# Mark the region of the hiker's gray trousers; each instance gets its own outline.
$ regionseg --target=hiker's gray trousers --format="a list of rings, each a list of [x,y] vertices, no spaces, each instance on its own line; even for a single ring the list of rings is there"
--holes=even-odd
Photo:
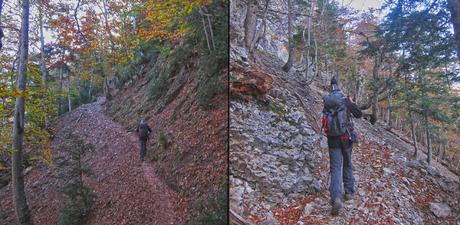
[[[341,198],[343,194],[342,189],[342,178],[344,186],[345,193],[354,194],[354,183],[355,181],[353,176],[351,155],[352,153],[352,145],[348,146],[350,147],[344,148],[329,148],[330,165],[330,169],[331,179],[329,190],[330,190],[331,200],[333,201],[337,198]]]
[[[139,139],[140,154],[140,158],[143,159],[144,159],[146,152],[146,144],[147,140]]]

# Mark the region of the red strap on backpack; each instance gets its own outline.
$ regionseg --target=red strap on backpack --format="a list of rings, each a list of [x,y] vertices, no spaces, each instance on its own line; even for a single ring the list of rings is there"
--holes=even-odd
[[[322,120],[324,132],[327,134],[327,126],[326,128],[327,123],[327,119],[325,115],[323,115],[323,120]]]

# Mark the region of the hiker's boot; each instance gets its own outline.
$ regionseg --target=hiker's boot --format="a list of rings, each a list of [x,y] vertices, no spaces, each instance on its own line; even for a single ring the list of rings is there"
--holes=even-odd
[[[338,215],[340,210],[342,207],[342,200],[340,198],[336,198],[333,202],[331,214],[332,216],[336,216]]]
[[[349,201],[354,199],[354,194],[350,193],[345,193],[344,197],[344,201]]]

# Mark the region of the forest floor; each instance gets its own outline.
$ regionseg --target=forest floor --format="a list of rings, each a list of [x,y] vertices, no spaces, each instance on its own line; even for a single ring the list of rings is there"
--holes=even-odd
[[[135,134],[126,130],[123,126],[113,121],[102,113],[102,105],[105,99],[100,98],[97,102],[81,106],[75,110],[62,116],[54,126],[55,137],[51,146],[55,149],[63,142],[65,142],[64,134],[69,131],[85,142],[95,146],[95,151],[87,155],[84,159],[93,172],[94,176],[84,177],[85,183],[95,191],[97,197],[88,217],[85,224],[96,224],[100,225],[109,224],[184,224],[186,220],[187,208],[187,199],[172,190],[157,176],[153,165],[148,162],[141,162],[139,158],[138,141]],[[34,223],[42,225],[51,224],[57,224],[59,209],[63,202],[64,196],[59,190],[63,182],[53,176],[58,169],[53,166],[40,165],[33,169],[25,169],[25,188],[30,209],[32,213]],[[16,224],[11,192],[11,183],[0,191],[0,224]]]

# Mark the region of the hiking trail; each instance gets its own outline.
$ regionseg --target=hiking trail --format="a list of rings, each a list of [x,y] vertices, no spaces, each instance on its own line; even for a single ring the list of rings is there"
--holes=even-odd
[[[420,149],[416,160],[413,156],[413,146],[405,141],[406,137],[380,123],[373,125],[365,119],[354,119],[355,128],[360,137],[360,143],[354,145],[352,157],[356,193],[354,199],[345,203],[338,217],[331,216],[329,189],[330,178],[329,171],[329,157],[326,139],[320,128],[322,105],[322,98],[327,92],[322,88],[327,85],[327,81],[316,78],[313,84],[307,85],[303,75],[294,72],[286,73],[281,70],[283,62],[274,56],[259,51],[254,64],[247,68],[238,67],[244,55],[241,48],[233,47],[233,52],[235,61],[233,70],[234,76],[257,80],[256,88],[267,86],[270,79],[273,80],[271,89],[265,96],[246,101],[237,100],[231,102],[230,157],[231,209],[239,216],[246,219],[246,224],[254,223],[292,225],[325,224],[457,224],[460,220],[460,211],[456,206],[460,203],[459,177],[434,159],[431,165],[427,165],[425,154]]]
[[[85,160],[95,175],[91,177],[84,177],[85,181],[97,195],[95,202],[88,216],[85,224],[115,224],[141,224],[184,224],[185,215],[187,211],[185,206],[186,200],[172,190],[156,175],[154,167],[148,162],[140,162],[137,135],[133,132],[129,131],[103,114],[102,109],[105,99],[100,97],[97,102],[83,105],[73,111],[62,116],[57,122],[54,127],[56,135],[51,146],[55,148],[62,142],[66,141],[63,137],[64,133],[71,132],[86,143],[95,145],[95,151],[85,156]],[[63,196],[58,192],[56,186],[61,187],[63,182],[54,178],[41,179],[50,174],[53,169],[46,171],[42,169],[32,171],[26,180],[26,189],[30,199],[29,203],[35,224],[57,224],[58,208]],[[9,191],[2,191],[0,195],[6,202],[2,201],[2,211],[6,211],[6,215],[11,215],[3,221],[7,224],[15,224],[16,220]],[[155,149],[147,149],[147,154],[155,154]]]

